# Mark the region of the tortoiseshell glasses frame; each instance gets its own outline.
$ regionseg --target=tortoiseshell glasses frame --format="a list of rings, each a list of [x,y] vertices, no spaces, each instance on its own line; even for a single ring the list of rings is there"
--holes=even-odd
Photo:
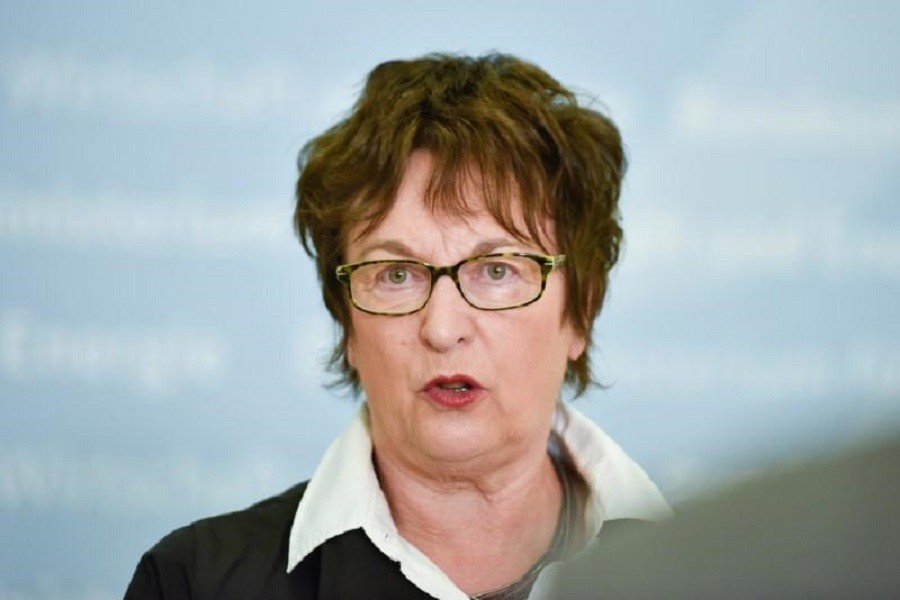
[[[340,265],[335,268],[335,276],[346,288],[352,304],[359,310],[373,315],[401,316],[414,313],[424,308],[430,298],[435,284],[441,276],[446,275],[450,277],[463,299],[472,307],[480,310],[497,311],[524,307],[539,300],[545,289],[548,276],[556,268],[565,263],[566,255],[543,255],[524,252],[503,252],[485,254],[469,257],[449,266],[437,266],[421,261],[409,259],[392,259],[365,261]],[[407,295],[399,300],[391,299],[398,307],[390,310],[380,306],[376,294],[369,292],[370,298],[366,298],[366,292],[373,286],[376,279],[392,278],[377,285],[384,287],[394,286],[396,290],[388,290],[391,295]],[[484,284],[471,283],[472,278],[460,277],[460,271],[473,273],[473,277],[480,276],[476,267],[490,268]],[[513,298],[487,299],[479,298],[479,292],[473,289],[477,285],[484,287],[484,293],[498,294],[497,289]],[[423,276],[420,283],[412,289],[402,288],[410,274]],[[521,273],[513,273],[514,280],[507,284],[502,283],[510,269],[519,269]],[[364,283],[373,283],[365,291],[359,287]],[[365,281],[359,280],[359,274],[367,275]],[[506,290],[501,289],[505,284]]]

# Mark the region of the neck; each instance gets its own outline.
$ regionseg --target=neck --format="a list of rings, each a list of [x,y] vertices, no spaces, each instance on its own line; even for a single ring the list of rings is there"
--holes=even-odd
[[[540,559],[549,546],[556,528],[562,497],[562,488],[545,444],[517,456],[514,460],[499,466],[463,473],[457,468],[423,470],[375,452],[375,462],[381,484],[400,534],[435,562],[462,590],[471,595],[498,588],[515,581]]]

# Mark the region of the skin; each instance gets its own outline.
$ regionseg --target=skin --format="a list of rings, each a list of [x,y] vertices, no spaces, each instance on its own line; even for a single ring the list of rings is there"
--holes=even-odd
[[[554,531],[562,492],[547,452],[547,441],[567,362],[582,354],[585,343],[562,318],[565,296],[564,273],[558,269],[549,276],[543,297],[529,306],[500,312],[480,311],[468,305],[447,276],[438,279],[426,308],[409,316],[387,317],[352,311],[353,330],[347,344],[348,360],[357,370],[369,404],[375,465],[400,533],[432,559],[464,591],[473,594],[514,582],[545,552]],[[412,258],[443,266],[486,251],[557,252],[551,238],[530,243],[516,240],[483,209],[464,219],[430,212],[421,201],[431,166],[431,154],[418,150],[411,156],[393,208],[378,228],[361,238],[351,236],[346,255],[348,262],[393,258]],[[423,389],[434,377],[466,374],[484,387],[476,401],[461,408],[449,408],[433,403]],[[477,208],[482,201],[473,193],[469,204]]]

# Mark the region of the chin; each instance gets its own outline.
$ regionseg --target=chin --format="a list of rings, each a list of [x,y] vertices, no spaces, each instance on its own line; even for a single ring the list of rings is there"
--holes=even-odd
[[[417,428],[417,439],[419,451],[426,455],[431,461],[451,463],[462,463],[488,455],[495,449],[502,445],[502,441],[496,431],[479,423],[432,423]]]

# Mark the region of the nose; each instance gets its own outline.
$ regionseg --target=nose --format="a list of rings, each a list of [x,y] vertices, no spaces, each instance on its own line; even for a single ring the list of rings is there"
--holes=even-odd
[[[434,283],[430,299],[420,313],[422,319],[420,335],[423,342],[427,347],[439,352],[446,352],[469,341],[473,332],[473,312],[476,310],[465,301],[451,278],[441,276]]]

